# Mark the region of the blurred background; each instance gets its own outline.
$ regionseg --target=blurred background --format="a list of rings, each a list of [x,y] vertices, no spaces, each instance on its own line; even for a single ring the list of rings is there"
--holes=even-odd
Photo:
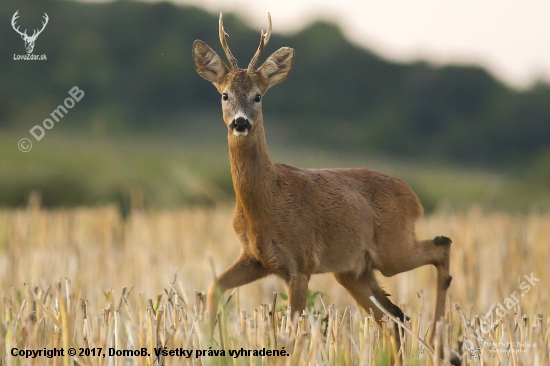
[[[234,1],[180,2],[3,0],[0,12],[0,207],[26,206],[34,191],[45,207],[116,204],[124,214],[132,207],[171,208],[192,205],[210,205],[233,200],[225,127],[221,119],[220,98],[215,88],[196,74],[190,53],[194,39],[204,40],[221,55],[218,34],[218,11],[223,10],[229,45],[244,68],[258,46],[259,30],[267,27],[267,11],[271,11],[274,32],[263,59],[283,45],[296,49],[296,63],[287,81],[267,92],[263,108],[268,142],[272,160],[305,167],[364,166],[404,179],[417,193],[428,212],[443,206],[462,211],[476,203],[490,209],[522,212],[550,208],[550,71],[549,22],[544,21],[549,5],[542,2],[461,2],[461,6],[424,0],[413,6],[403,1],[389,1],[382,4],[345,2]],[[47,54],[47,61],[15,61],[13,55],[26,55],[23,39],[11,28],[11,18],[18,9],[20,30],[40,28],[44,11],[51,20],[36,42],[33,54]],[[86,94],[39,142],[28,131],[35,125],[40,125],[63,102],[74,85]],[[33,150],[23,153],[16,147],[20,138],[30,138]]]

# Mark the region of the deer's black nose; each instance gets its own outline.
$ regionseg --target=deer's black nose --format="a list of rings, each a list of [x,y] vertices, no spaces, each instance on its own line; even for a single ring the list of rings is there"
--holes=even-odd
[[[239,132],[243,132],[247,130],[250,130],[252,126],[250,122],[247,118],[241,117],[239,117],[234,119],[230,125],[230,128]]]
[[[235,119],[234,118],[234,122],[237,127],[246,126],[249,122],[248,120],[243,117],[239,117]]]

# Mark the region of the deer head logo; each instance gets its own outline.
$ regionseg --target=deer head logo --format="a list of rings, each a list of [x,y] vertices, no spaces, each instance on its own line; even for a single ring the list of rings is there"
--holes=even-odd
[[[46,12],[44,16],[45,21],[42,24],[42,29],[38,30],[35,29],[32,36],[27,35],[27,29],[23,32],[19,31],[19,26],[16,27],[16,20],[19,16],[17,10],[12,18],[11,24],[14,30],[19,34],[20,34],[25,43],[25,47],[28,54],[32,53],[35,45],[35,42],[37,38],[47,25],[49,18]]]

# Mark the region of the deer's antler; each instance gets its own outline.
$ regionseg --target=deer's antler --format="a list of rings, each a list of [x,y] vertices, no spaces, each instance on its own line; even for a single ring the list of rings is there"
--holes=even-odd
[[[268,43],[270,38],[272,26],[271,17],[269,12],[268,14],[268,26],[267,33],[263,34],[263,28],[261,31],[260,45],[259,46],[248,67],[248,71],[250,72],[254,71],[254,68],[263,51],[265,47]]]
[[[232,54],[227,44],[226,39],[229,35],[225,32],[223,25],[223,19],[222,14],[220,11],[219,26],[219,35],[221,44],[224,51],[233,71],[238,71],[237,60]]]
[[[18,13],[18,9],[13,16],[12,19],[11,24],[14,30],[22,36],[29,38],[28,37],[27,33],[26,35],[26,30],[23,32],[19,31],[19,26],[16,27],[16,20],[19,16]]]

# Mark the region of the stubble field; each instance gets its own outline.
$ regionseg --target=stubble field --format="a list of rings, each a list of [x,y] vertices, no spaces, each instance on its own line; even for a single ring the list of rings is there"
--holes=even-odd
[[[388,365],[398,361],[389,331],[393,326],[379,327],[328,274],[314,276],[311,282],[310,312],[295,322],[290,321],[284,308],[286,289],[282,280],[270,277],[226,294],[213,341],[209,336],[202,297],[215,273],[219,273],[237,258],[240,246],[232,230],[232,207],[192,208],[176,211],[133,210],[124,219],[115,206],[56,210],[43,210],[31,204],[27,209],[0,209],[0,365],[182,365]],[[446,364],[455,350],[467,365],[549,365],[550,285],[550,215],[536,213],[519,216],[485,212],[477,207],[463,213],[441,211],[421,219],[417,225],[417,237],[428,238],[443,235],[452,237],[451,272],[453,278],[447,303],[446,323],[438,330],[444,352],[434,363]],[[385,289],[410,318],[407,324],[413,334],[405,333],[402,351],[405,365],[432,364],[431,349],[424,349],[420,343],[432,323],[435,289],[435,270],[429,266],[387,279],[377,275]],[[24,350],[50,350],[64,348],[64,356],[27,358],[19,353]],[[247,350],[276,349],[290,355],[228,354],[242,349]],[[167,351],[190,352],[190,358],[156,354],[165,347]],[[144,348],[149,356],[121,354],[121,350],[140,350]],[[70,347],[76,349],[76,357],[67,356]]]

